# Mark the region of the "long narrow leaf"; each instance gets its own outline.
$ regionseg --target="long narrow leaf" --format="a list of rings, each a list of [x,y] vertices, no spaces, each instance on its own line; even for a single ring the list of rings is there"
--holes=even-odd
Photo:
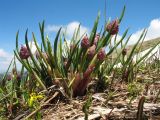
[[[122,19],[123,19],[126,7],[124,6],[123,10],[122,11],[121,15],[119,19],[119,23],[121,23]]]
[[[91,46],[94,41],[94,37],[95,37],[98,25],[100,16],[100,12],[99,12],[94,24],[94,26],[91,32],[89,40],[90,40]]]
[[[60,72],[60,69],[58,63],[58,59],[57,52],[58,42],[61,30],[61,28],[60,28],[56,36],[54,43],[54,54],[55,64],[57,67]]]
[[[28,36],[28,30],[26,30],[25,38],[25,42],[28,50],[30,54],[31,59],[33,63],[38,70],[39,72],[40,70],[40,68],[38,64],[37,63],[37,62],[34,57],[29,46],[28,39],[27,34]]]
[[[143,31],[140,37],[139,38],[139,39],[136,43],[132,49],[128,58],[127,57],[126,66],[128,64],[132,57],[134,53],[136,48],[143,37],[146,31],[147,30],[143,30]]]
[[[44,20],[41,25],[39,22],[39,25],[41,36],[42,41],[43,45],[45,51],[47,51],[47,47],[46,42],[44,36],[44,22],[45,24]]]
[[[137,63],[133,65],[136,66],[138,64],[149,55],[156,46],[160,44],[160,40],[158,43],[158,44],[155,45],[144,55],[136,62]]]

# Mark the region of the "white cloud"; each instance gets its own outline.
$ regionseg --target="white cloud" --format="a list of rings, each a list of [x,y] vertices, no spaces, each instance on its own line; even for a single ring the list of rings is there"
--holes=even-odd
[[[65,25],[48,25],[45,30],[47,33],[53,32],[57,32],[61,26],[63,29],[62,30],[64,33],[66,29],[66,34],[68,39],[69,39],[73,36],[75,29],[77,30],[80,23],[78,21],[75,21],[71,22],[69,24]],[[89,34],[89,28],[86,27],[82,25],[80,27],[80,36],[81,36],[85,33]]]
[[[4,57],[8,55],[7,54],[3,49],[0,49],[0,57]]]
[[[145,42],[147,40],[153,39],[159,37],[160,37],[160,18],[156,19],[153,19],[150,23],[149,27],[147,28],[148,30],[147,34],[145,38]],[[141,29],[139,30],[133,34],[129,42],[129,44],[133,44],[136,43],[142,33],[143,29]]]
[[[131,44],[135,44],[138,40],[143,31],[144,30],[139,30],[134,33],[132,35],[128,43],[130,45]]]
[[[48,25],[45,30],[47,33],[52,32],[57,32],[60,28],[61,27],[63,26],[61,25]]]
[[[0,72],[5,72],[7,69],[13,57],[13,55],[9,53],[2,49],[0,49]]]
[[[160,18],[158,19],[153,19],[150,23],[150,25],[148,29],[148,33],[146,37],[148,38],[146,39],[151,39],[155,38],[160,37]]]
[[[67,35],[68,37],[72,37],[73,33],[74,35],[75,28],[77,30],[80,23],[75,21],[76,22],[72,22],[67,25]],[[89,34],[89,29],[86,27],[82,25],[80,27],[80,36],[81,36],[85,33]]]

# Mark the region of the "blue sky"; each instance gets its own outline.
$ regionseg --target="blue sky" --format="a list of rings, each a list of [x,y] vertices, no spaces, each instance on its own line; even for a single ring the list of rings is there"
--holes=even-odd
[[[52,41],[55,34],[59,26],[70,26],[70,28],[74,27],[77,23],[81,23],[84,30],[88,31],[92,28],[93,24],[99,10],[101,12],[100,27],[104,24],[104,0],[0,0],[0,40],[1,44],[0,45],[0,70],[3,63],[7,65],[11,55],[13,54],[13,50],[15,47],[15,38],[17,30],[21,31],[20,32],[19,39],[20,44],[24,44],[24,34],[26,29],[29,28],[29,33],[34,32],[39,40],[39,32],[38,23],[44,21],[45,19],[46,31],[49,34],[51,34],[51,39]],[[130,27],[130,33],[134,33],[133,39],[137,37],[143,28],[150,28],[150,32],[148,36],[149,39],[156,36],[157,38],[160,34],[156,31],[160,30],[160,0],[107,0],[107,15],[106,13],[107,18],[111,17],[111,19],[115,19],[119,16],[124,5],[126,5],[126,10],[124,18],[120,28],[120,33],[119,33],[120,37],[126,28]],[[150,34],[154,32],[156,34]],[[29,34],[30,38],[31,40],[31,36]]]

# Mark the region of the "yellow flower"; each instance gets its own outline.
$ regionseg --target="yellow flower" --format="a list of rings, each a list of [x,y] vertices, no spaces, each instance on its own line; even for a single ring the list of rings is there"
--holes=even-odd
[[[28,101],[29,108],[30,107],[34,107],[32,106],[39,101],[36,100],[44,98],[44,95],[41,94],[37,95],[35,93],[31,93],[30,98]]]

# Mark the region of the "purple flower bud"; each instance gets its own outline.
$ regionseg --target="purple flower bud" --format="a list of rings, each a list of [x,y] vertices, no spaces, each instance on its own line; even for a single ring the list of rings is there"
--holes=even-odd
[[[127,53],[127,49],[125,47],[122,51],[122,54],[124,57]]]
[[[35,55],[38,60],[40,57],[40,55],[38,51],[36,49]]]
[[[16,76],[17,81],[18,80],[21,80],[21,74],[19,72]]]
[[[87,36],[87,35],[82,39],[81,43],[81,47],[85,49],[87,49],[90,45],[89,40]]]
[[[89,48],[87,55],[88,58],[91,59],[94,57],[96,49],[96,47],[97,46],[93,45]]]
[[[94,39],[94,43],[93,44],[97,46],[97,44],[99,40],[100,36],[101,35],[97,34],[96,35]]]
[[[12,76],[13,75],[9,74],[8,73],[7,78],[8,81],[12,80]]]
[[[46,58],[46,60],[48,60],[48,56],[47,53],[43,52],[42,51],[42,56],[43,54],[44,58]],[[36,51],[36,58],[38,59],[42,58],[41,57],[38,51]]]
[[[17,74],[17,71],[15,67],[12,69],[12,74]]]
[[[70,49],[72,52],[75,47],[76,47],[75,44],[71,44],[70,47]]]
[[[68,62],[68,59],[66,58],[64,58],[64,67],[67,68],[68,64],[67,66]]]
[[[122,74],[122,80],[127,81],[128,81],[128,77],[130,73],[130,71],[129,70],[125,70]]]
[[[103,61],[104,60],[106,55],[105,50],[105,48],[101,48],[98,53],[97,56],[97,57],[99,61]]]
[[[106,26],[106,30],[109,32],[110,32],[111,35],[114,35],[118,33],[119,29],[119,23],[118,19],[117,19],[113,21]]]
[[[42,54],[44,57],[44,59],[45,57],[47,61],[48,60],[48,56],[47,53],[43,52]]]
[[[30,54],[26,46],[21,46],[21,48],[19,54],[20,58],[23,59],[29,59],[27,58],[31,55]]]
[[[90,65],[84,73],[83,75],[83,79],[84,77],[85,79],[89,78],[95,67],[95,65]]]

